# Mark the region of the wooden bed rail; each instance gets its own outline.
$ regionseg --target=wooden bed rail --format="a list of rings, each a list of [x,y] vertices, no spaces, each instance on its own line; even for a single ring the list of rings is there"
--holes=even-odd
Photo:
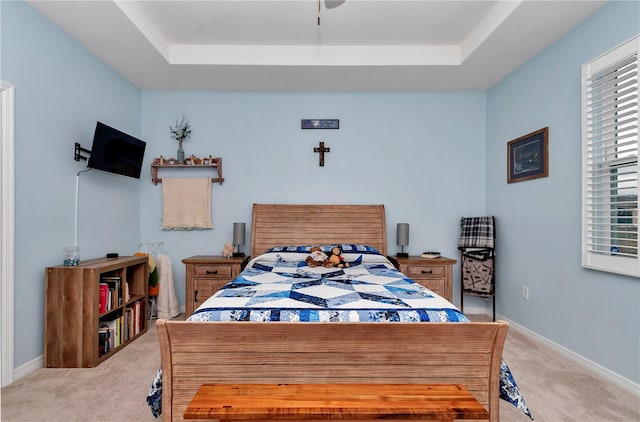
[[[507,322],[439,323],[329,323],[195,322],[158,320],[156,325],[161,351],[163,374],[163,421],[183,420],[183,413],[200,386],[206,383],[226,384],[267,383],[311,384],[315,383],[426,384],[463,384],[488,411],[492,422],[499,422],[499,382],[501,358],[508,327]]]

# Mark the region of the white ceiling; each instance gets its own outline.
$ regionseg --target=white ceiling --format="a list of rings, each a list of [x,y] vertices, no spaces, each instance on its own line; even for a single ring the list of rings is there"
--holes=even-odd
[[[403,0],[347,0],[337,7],[328,8],[324,1],[310,0],[120,1],[51,1],[29,0],[34,7],[141,89],[327,90],[430,90],[487,89],[560,37],[607,1],[549,1],[533,0],[467,1]]]

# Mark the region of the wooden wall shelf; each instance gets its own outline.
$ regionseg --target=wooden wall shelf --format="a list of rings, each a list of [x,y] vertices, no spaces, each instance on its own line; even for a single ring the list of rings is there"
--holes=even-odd
[[[159,168],[189,169],[190,168],[211,168],[217,172],[217,177],[211,177],[212,182],[222,184],[224,180],[222,173],[222,161],[221,157],[212,157],[200,158],[193,155],[185,159],[185,164],[178,164],[176,158],[165,158],[162,156],[154,159],[151,165],[152,182],[156,185],[162,182],[162,178],[159,178],[157,174]]]

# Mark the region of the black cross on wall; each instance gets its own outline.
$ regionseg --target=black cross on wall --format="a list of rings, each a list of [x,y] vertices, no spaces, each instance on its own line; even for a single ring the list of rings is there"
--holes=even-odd
[[[324,143],[325,142],[319,142],[319,147],[314,147],[314,151],[315,153],[319,153],[319,166],[324,166],[324,154],[330,152],[330,148],[325,148]]]

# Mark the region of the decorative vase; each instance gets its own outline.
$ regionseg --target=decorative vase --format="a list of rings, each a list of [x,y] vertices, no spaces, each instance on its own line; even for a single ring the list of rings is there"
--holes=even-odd
[[[184,151],[182,147],[182,140],[178,140],[179,144],[179,147],[177,151],[177,160],[178,164],[184,164],[185,160],[184,159]]]

